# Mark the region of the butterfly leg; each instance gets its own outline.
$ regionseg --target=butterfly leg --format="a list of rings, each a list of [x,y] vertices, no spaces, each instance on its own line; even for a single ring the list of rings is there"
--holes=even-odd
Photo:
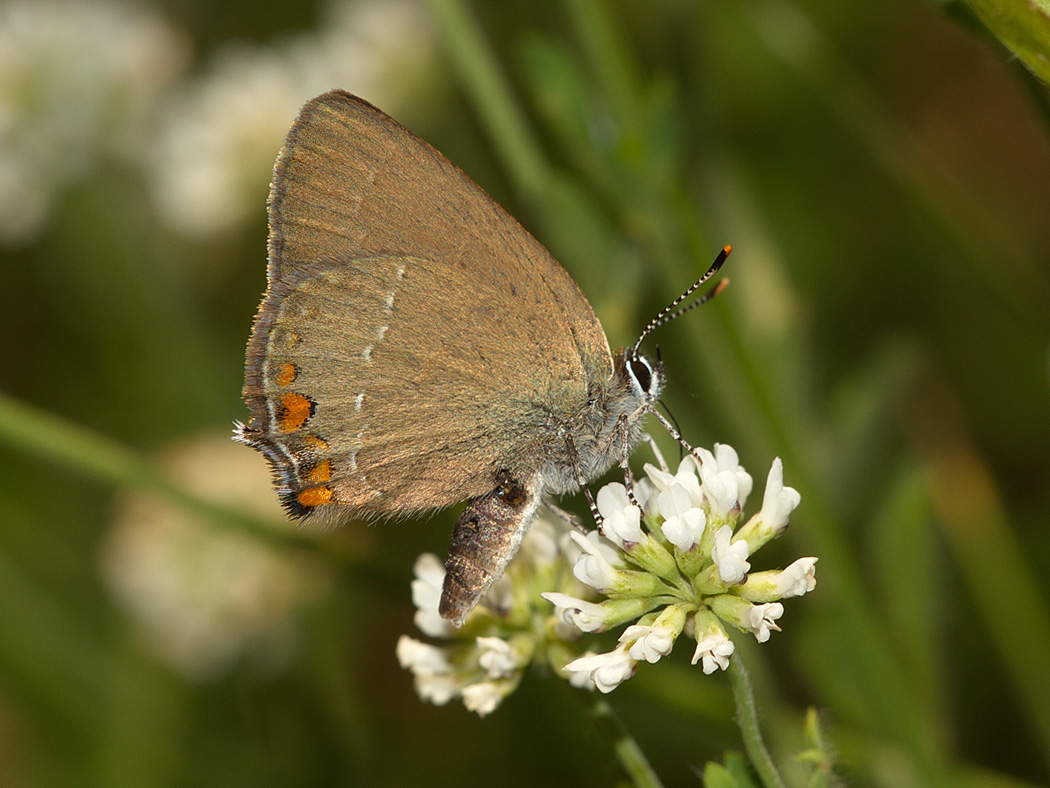
[[[622,442],[619,465],[624,475],[624,484],[629,501],[640,510],[645,511],[635,496],[633,486],[634,481],[629,467],[630,441],[630,434],[628,424],[628,418],[626,414],[621,414],[617,422],[616,431],[619,435]]]
[[[575,444],[570,434],[565,434],[566,447],[572,464],[577,483],[584,493],[586,497],[593,517],[598,528],[600,529],[604,519],[598,509],[595,500],[582,475],[579,457]]]

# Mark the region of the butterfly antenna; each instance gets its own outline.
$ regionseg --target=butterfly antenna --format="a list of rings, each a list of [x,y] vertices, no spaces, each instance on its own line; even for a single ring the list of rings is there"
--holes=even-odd
[[[632,352],[636,355],[642,342],[654,329],[671,321],[691,310],[710,300],[723,290],[729,283],[729,279],[723,279],[710,290],[698,299],[685,307],[678,308],[681,303],[700,287],[712,278],[719,270],[732,250],[732,246],[726,245],[720,252],[711,266],[703,276],[665,308],[647,325],[633,347]]]

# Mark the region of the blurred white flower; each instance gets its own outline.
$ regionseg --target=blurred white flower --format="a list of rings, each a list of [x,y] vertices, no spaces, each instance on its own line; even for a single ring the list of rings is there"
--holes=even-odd
[[[483,717],[494,711],[508,693],[506,681],[483,681],[471,684],[462,688],[461,694],[465,708]]]
[[[450,665],[444,651],[436,646],[403,635],[399,638],[396,648],[396,655],[402,667],[412,670],[414,674],[422,676],[439,676],[449,673]]]
[[[414,619],[415,625],[425,634],[431,637],[446,637],[456,630],[452,624],[440,616],[438,609],[445,572],[444,566],[435,555],[427,553],[418,556],[414,568],[415,579],[411,583],[412,600],[417,609]]]
[[[249,219],[263,216],[273,164],[286,133],[302,105],[311,98],[335,87],[345,88],[395,115],[411,96],[420,94],[436,72],[432,65],[436,49],[425,7],[417,0],[363,0],[332,5],[328,20],[317,33],[301,35],[271,46],[228,45],[215,56],[206,74],[173,98],[162,117],[162,127],[153,152],[153,186],[162,217],[176,229],[191,236],[208,236],[229,230]]]
[[[523,666],[508,640],[498,637],[478,637],[475,642],[481,651],[479,657],[479,665],[485,670],[488,679],[495,679],[506,678],[512,675]]]
[[[285,663],[294,645],[292,626],[295,613],[328,589],[328,579],[321,567],[247,535],[203,524],[181,507],[150,495],[135,492],[122,501],[112,530],[105,536],[101,549],[101,568],[107,586],[144,634],[150,647],[161,659],[192,680],[206,680],[219,676],[244,657],[271,670]],[[276,528],[289,527],[272,491],[266,460],[231,443],[224,433],[184,443],[165,454],[162,465],[172,477],[200,496],[273,518]]]
[[[421,698],[436,705],[444,705],[459,694],[462,688],[453,674],[451,666],[444,650],[430,644],[403,635],[399,638],[396,648],[396,653],[400,666],[413,672],[416,691]]]
[[[412,593],[417,610],[415,622],[427,635],[441,640],[440,645],[429,645],[403,636],[396,649],[401,666],[413,672],[416,692],[424,700],[440,704],[459,697],[467,709],[483,717],[495,710],[503,699],[517,688],[527,666],[535,660],[559,671],[566,661],[558,647],[579,638],[578,631],[565,625],[540,596],[541,590],[554,586],[564,590],[554,595],[573,601],[587,590],[566,571],[568,560],[560,545],[571,544],[564,536],[566,525],[557,526],[540,516],[525,535],[520,550],[502,578],[491,587],[459,629],[440,618],[438,610],[445,569],[437,557],[426,553],[416,561]]]
[[[562,555],[565,529],[555,527],[547,518],[537,518],[529,528],[529,540],[524,540],[519,549],[519,555],[526,555],[529,561],[542,564],[555,562]]]
[[[161,90],[183,71],[189,50],[185,38],[154,13],[131,5],[100,0],[17,0],[0,5],[0,242],[19,243],[31,241],[45,228],[54,199],[62,188],[88,174],[103,158],[135,162],[142,156],[154,102]]]

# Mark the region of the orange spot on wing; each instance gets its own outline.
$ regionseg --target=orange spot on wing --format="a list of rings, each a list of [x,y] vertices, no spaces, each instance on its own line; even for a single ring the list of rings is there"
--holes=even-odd
[[[304,481],[311,483],[317,483],[330,481],[332,473],[331,468],[331,460],[325,459],[312,468],[305,476]]]
[[[306,489],[299,493],[296,499],[299,504],[308,507],[315,507],[332,502],[332,492],[330,488],[321,486]]]
[[[302,437],[302,442],[304,446],[318,452],[322,452],[328,450],[329,444],[317,435],[307,435]]]
[[[308,397],[295,393],[288,393],[281,396],[281,408],[278,414],[279,427],[282,433],[290,433],[302,427],[313,414],[314,404]]]
[[[290,386],[298,376],[299,371],[295,364],[286,361],[280,368],[276,379],[279,386],[284,387]]]

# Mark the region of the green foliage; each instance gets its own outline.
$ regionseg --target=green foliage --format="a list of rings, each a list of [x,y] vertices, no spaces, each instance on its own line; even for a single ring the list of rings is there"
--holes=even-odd
[[[1025,65],[1046,84],[1050,84],[1050,5],[1044,0],[968,0],[980,19],[1003,44],[1023,61]]]
[[[1050,167],[1045,86],[1019,85],[1004,53],[928,5],[550,1],[498,4],[432,0],[435,82],[415,87],[396,114],[503,201],[579,281],[615,344],[633,341],[645,321],[700,274],[724,243],[733,243],[725,295],[655,334],[670,381],[665,399],[692,444],[730,443],[753,472],[779,456],[803,501],[777,551],[820,557],[817,589],[789,612],[767,647],[747,652],[768,749],[791,785],[833,785],[832,769],[856,786],[1033,786],[1050,780],[1050,268]],[[26,786],[605,785],[623,777],[609,742],[550,676],[533,675],[488,719],[420,703],[393,655],[397,636],[411,628],[410,576],[416,554],[446,549],[450,516],[365,527],[287,529],[273,508],[265,471],[240,469],[241,446],[224,455],[231,420],[246,417],[240,398],[244,342],[265,280],[265,184],[279,138],[247,178],[248,217],[197,237],[174,227],[153,197],[158,178],[143,151],[110,152],[123,138],[107,129],[93,154],[55,179],[40,230],[13,241],[10,217],[1,214],[5,353],[0,389],[0,785]],[[246,633],[229,655],[188,671],[143,624],[113,576],[122,526],[145,523],[165,534],[173,519],[251,546],[277,579],[239,608],[221,609],[219,634]],[[709,786],[757,786],[741,748],[722,675],[706,676],[683,661],[653,666],[606,698],[666,786]],[[291,32],[328,30],[324,8],[290,3],[257,16],[253,5],[191,2],[163,6],[200,57],[156,102],[146,127],[186,111],[175,96],[216,79],[222,42],[251,38],[269,59]],[[972,2],[982,21],[1045,82],[1049,31],[1044,4]],[[190,610],[211,609],[255,567],[234,550],[211,572],[229,580],[197,591]],[[0,129],[0,157],[21,163],[46,140],[29,124],[12,137]],[[155,578],[188,556],[168,544],[148,568]],[[236,95],[250,98],[248,73],[237,72]],[[138,604],[164,611],[160,591]],[[201,160],[204,133],[186,164]]]

